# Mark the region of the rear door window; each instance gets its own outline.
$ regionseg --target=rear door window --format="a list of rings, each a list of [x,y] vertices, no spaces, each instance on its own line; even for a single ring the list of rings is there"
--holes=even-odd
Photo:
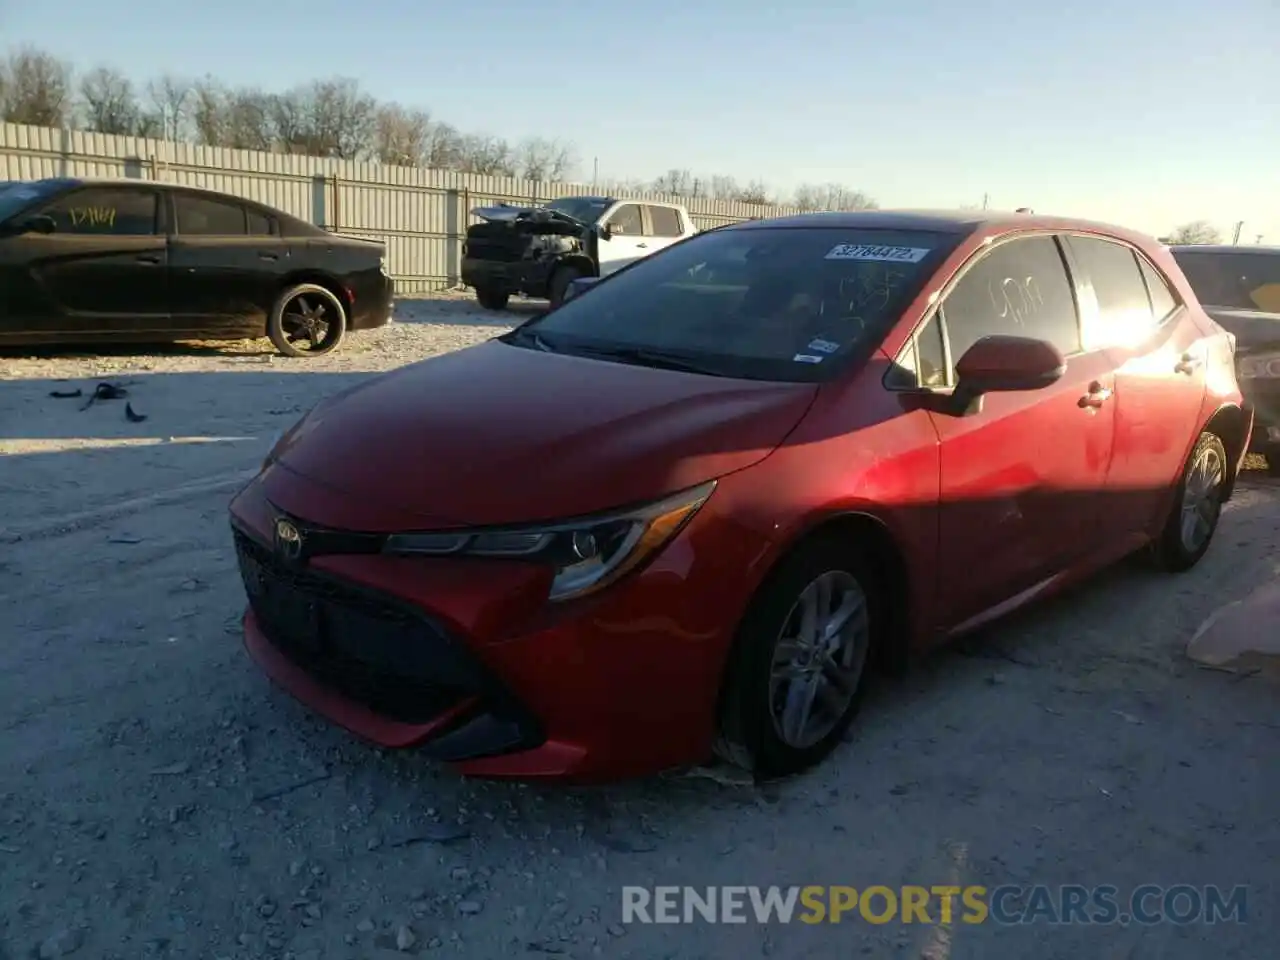
[[[1157,324],[1162,323],[1177,309],[1180,303],[1163,274],[1148,262],[1145,258],[1139,257],[1139,262],[1151,302],[1153,316]]]
[[[241,204],[191,195],[179,194],[174,197],[177,231],[179,235],[194,236],[247,236],[246,209]]]
[[[1136,345],[1152,333],[1155,327],[1151,303],[1136,252],[1127,245],[1094,237],[1072,236],[1068,240],[1077,264],[1092,286],[1097,304],[1097,315],[1086,324],[1085,337],[1090,347],[1103,347],[1119,345]]]
[[[670,207],[650,205],[647,208],[652,228],[652,235],[658,237],[679,237],[682,233],[681,219],[678,211]]]
[[[980,338],[995,335],[1012,335],[1045,340],[1055,345],[1066,356],[1079,352],[1082,346],[1077,310],[1073,291],[1057,241],[1048,235],[1014,239],[997,245],[965,272],[940,308],[950,348],[951,376],[956,362]]]
[[[252,236],[271,236],[276,235],[274,220],[265,214],[252,208],[246,208],[247,222],[247,233]]]

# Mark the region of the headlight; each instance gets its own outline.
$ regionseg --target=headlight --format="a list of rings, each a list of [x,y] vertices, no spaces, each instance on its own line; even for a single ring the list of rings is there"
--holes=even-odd
[[[389,537],[383,549],[386,553],[437,556],[464,556],[515,559],[548,564],[555,572],[548,599],[561,601],[589,594],[605,587],[653,556],[677,535],[714,491],[716,481],[712,481],[640,508],[556,524],[429,533],[396,534]]]

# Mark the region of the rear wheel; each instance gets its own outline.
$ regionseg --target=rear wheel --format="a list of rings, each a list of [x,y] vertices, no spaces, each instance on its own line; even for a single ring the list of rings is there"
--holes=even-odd
[[[1185,465],[1171,511],[1161,535],[1153,547],[1158,565],[1171,572],[1182,572],[1196,565],[1208,550],[1220,518],[1229,471],[1227,454],[1222,439],[1212,432],[1204,432],[1199,437]]]
[[[883,620],[875,571],[868,561],[832,539],[815,541],[784,561],[754,599],[744,619],[728,669],[721,705],[717,755],[763,779],[786,776],[820,763],[837,746],[854,719],[861,702],[875,634]]]
[[[267,333],[275,348],[284,355],[292,357],[307,357],[323,355],[335,350],[345,337],[347,326],[346,310],[338,298],[329,290],[316,284],[304,283],[285,290],[278,298],[269,317]]]
[[[496,287],[485,286],[476,288],[476,297],[481,306],[490,310],[503,310],[507,307],[510,296],[509,291]]]

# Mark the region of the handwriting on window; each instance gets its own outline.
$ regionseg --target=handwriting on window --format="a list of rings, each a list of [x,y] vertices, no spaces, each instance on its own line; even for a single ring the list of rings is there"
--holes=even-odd
[[[1028,276],[1024,278],[1008,277],[989,283],[988,290],[992,304],[999,319],[1008,320],[1019,326],[1025,326],[1029,320],[1036,316],[1044,305],[1044,297],[1034,277]]]
[[[73,228],[114,228],[116,221],[117,211],[115,207],[96,206],[98,207],[76,207],[68,209],[68,217]]]

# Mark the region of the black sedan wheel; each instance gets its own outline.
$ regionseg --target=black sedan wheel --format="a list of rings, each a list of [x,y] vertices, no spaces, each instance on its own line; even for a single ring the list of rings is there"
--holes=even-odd
[[[343,341],[347,326],[346,312],[342,304],[332,292],[316,284],[300,284],[284,291],[276,302],[268,322],[268,335],[274,345],[282,354],[292,357],[306,357],[323,355],[333,351]]]

